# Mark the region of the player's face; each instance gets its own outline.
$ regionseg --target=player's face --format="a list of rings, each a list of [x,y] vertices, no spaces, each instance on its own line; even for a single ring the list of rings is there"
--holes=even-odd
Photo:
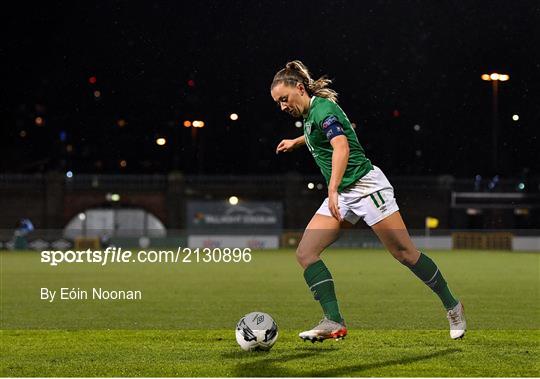
[[[296,86],[291,86],[280,83],[271,89],[271,95],[274,100],[277,103],[281,110],[289,114],[294,117],[299,117],[306,112],[305,106],[306,108],[305,102],[307,95],[301,84],[297,84]]]

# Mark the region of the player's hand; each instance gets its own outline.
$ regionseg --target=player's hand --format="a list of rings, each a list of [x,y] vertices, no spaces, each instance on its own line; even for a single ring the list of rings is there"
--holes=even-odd
[[[338,196],[338,192],[334,190],[329,190],[328,193],[328,206],[331,213],[333,217],[337,219],[340,222],[344,221],[343,220],[340,213],[339,209]]]
[[[295,146],[295,140],[289,139],[283,139],[278,145],[276,149],[276,154],[278,154],[281,152],[289,152],[293,150]]]

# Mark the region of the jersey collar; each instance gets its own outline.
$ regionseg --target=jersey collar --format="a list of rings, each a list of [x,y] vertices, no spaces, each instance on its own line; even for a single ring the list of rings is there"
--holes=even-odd
[[[315,100],[316,96],[312,96],[310,100],[310,107],[308,111],[308,115],[304,118],[306,120],[308,118],[312,108],[314,100]]]

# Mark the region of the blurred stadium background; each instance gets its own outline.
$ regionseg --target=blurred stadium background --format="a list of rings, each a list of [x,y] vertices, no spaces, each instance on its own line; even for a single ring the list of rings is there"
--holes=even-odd
[[[325,196],[325,186],[319,176],[306,176],[297,174],[258,176],[184,176],[179,174],[161,175],[67,175],[53,172],[46,174],[0,176],[0,205],[3,210],[0,220],[0,246],[5,249],[15,248],[14,221],[23,216],[32,220],[36,229],[28,234],[27,247],[35,250],[92,247],[115,245],[134,247],[162,246],[241,247],[263,248],[294,247],[304,226]],[[432,177],[390,177],[396,190],[397,198],[406,221],[419,247],[426,248],[510,249],[540,251],[540,195],[536,192],[523,191],[521,182],[514,180],[493,181],[458,179],[448,176]],[[375,237],[365,226],[359,225],[354,229],[345,231],[337,247],[380,247]],[[73,245],[78,238],[79,245]]]
[[[257,247],[291,246],[325,196],[325,186],[310,155],[304,151],[276,156],[273,151],[280,139],[299,136],[302,124],[277,111],[267,90],[274,73],[290,59],[303,59],[315,77],[325,74],[336,80],[333,86],[340,94],[340,103],[350,119],[369,158],[387,174],[396,190],[398,203],[418,243],[446,249],[455,246],[540,250],[540,168],[538,136],[538,41],[537,2],[523,1],[513,4],[500,0],[487,3],[434,5],[430,2],[372,2],[368,5],[352,1],[312,2],[308,8],[301,2],[152,2],[141,4],[123,1],[76,5],[54,2],[32,6],[16,5],[6,25],[5,65],[11,73],[3,78],[0,177],[0,249],[14,247],[14,230],[23,218],[29,219],[36,229],[27,234],[29,248],[73,246],[76,237],[97,238],[103,243],[178,245],[197,235],[199,243],[218,246],[228,241],[214,237],[226,231],[254,236],[243,241]],[[364,247],[374,243],[369,232],[361,227],[340,243]],[[286,36],[280,35],[284,22],[282,14],[304,14]],[[307,38],[305,31],[324,31],[325,38]],[[472,235],[454,233],[474,230]]]

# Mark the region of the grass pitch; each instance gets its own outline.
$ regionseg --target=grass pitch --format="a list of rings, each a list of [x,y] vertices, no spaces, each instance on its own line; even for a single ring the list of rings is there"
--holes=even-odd
[[[298,332],[315,324],[321,316],[320,309],[306,287],[292,250],[254,252],[252,262],[239,264],[117,264],[106,266],[68,264],[52,268],[40,263],[38,253],[1,253],[2,317],[0,372],[2,376],[341,376],[540,376],[539,255],[533,253],[462,251],[434,251],[428,253],[440,267],[452,290],[464,303],[470,331],[463,340],[455,341],[449,339],[445,314],[437,297],[406,269],[381,250],[331,250],[323,256],[334,277],[341,307],[348,324],[349,335],[344,341],[326,341],[322,344],[303,343],[297,336]],[[234,325],[242,315],[255,310],[267,312],[277,320],[280,336],[272,351],[248,353],[240,350],[234,339]],[[141,288],[144,294],[140,302],[96,301],[88,300],[47,303],[39,299],[39,287],[70,287]]]

